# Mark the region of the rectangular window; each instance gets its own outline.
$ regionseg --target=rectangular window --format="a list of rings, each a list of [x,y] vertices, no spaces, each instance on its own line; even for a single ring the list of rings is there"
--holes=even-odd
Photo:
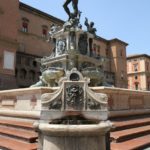
[[[137,83],[135,83],[135,89],[138,90],[139,90],[139,84]]]
[[[0,77],[0,87],[2,87],[2,79]]]
[[[15,55],[13,52],[5,51],[4,52],[4,59],[3,68],[6,69],[14,70],[14,67]]]
[[[138,70],[138,64],[134,64],[134,71],[137,72]]]
[[[19,54],[16,58],[16,60],[17,64],[21,64],[21,56]]]
[[[150,82],[148,82],[148,92],[150,89]]]
[[[22,25],[22,31],[24,32],[28,32],[28,23],[27,22],[23,22]]]
[[[100,56],[100,46],[98,44],[97,49],[97,56]]]
[[[109,56],[109,49],[105,49],[106,58],[107,57]]]
[[[120,55],[122,58],[123,54],[123,50],[120,50]]]
[[[42,34],[42,35],[45,39],[47,35],[47,29],[43,29]]]
[[[139,79],[138,78],[137,74],[136,76],[135,74],[135,80]]]
[[[149,63],[147,62],[146,68],[147,66],[147,71],[149,71]]]

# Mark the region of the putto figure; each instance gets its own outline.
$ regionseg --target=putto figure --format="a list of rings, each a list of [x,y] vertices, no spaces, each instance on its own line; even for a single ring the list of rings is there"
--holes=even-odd
[[[96,35],[96,31],[97,31],[95,27],[94,29],[94,22],[91,22],[89,23],[87,18],[85,18],[85,26],[87,27],[87,31],[92,34]]]
[[[79,13],[78,8],[78,0],[65,0],[64,4],[63,5],[64,8],[69,17],[69,21],[71,18],[76,18],[78,15],[78,11]],[[71,13],[69,7],[68,6],[72,1],[73,10],[74,8],[74,13]]]

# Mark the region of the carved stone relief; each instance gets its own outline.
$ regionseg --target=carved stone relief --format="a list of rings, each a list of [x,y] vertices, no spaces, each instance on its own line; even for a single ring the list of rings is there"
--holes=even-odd
[[[73,84],[71,85],[66,88],[66,109],[69,108],[67,109],[81,110],[83,109],[84,101],[84,93],[83,88],[79,85],[76,84],[76,85]]]
[[[57,54],[55,55],[61,55],[65,53],[66,47],[66,40],[63,40],[61,39],[57,41]]]

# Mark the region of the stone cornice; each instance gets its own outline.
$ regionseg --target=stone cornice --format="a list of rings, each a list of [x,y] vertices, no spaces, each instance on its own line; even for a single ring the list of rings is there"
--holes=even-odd
[[[131,75],[142,74],[146,74],[146,71],[140,71],[138,72],[128,72],[127,75]]]
[[[142,57],[150,59],[150,56],[146,54],[138,54],[136,55],[131,55],[127,57],[127,60],[129,60],[137,58],[141,58]]]

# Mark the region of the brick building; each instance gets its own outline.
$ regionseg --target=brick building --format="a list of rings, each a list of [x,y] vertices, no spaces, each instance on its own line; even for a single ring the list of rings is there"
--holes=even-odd
[[[149,92],[150,88],[150,56],[145,54],[140,54],[138,55],[128,56],[127,59],[127,66],[128,82],[128,87],[129,89],[142,90],[148,90]]]
[[[0,21],[1,19],[0,28],[0,89],[5,89],[18,88],[27,87],[39,80],[38,78],[40,74],[40,70],[39,65],[35,60],[35,58],[50,55],[51,48],[50,44],[46,42],[47,34],[51,24],[53,23],[61,26],[64,22],[63,21],[45,13],[38,10],[22,3],[17,0],[9,1],[11,0],[7,0],[3,1],[0,1]]]
[[[47,34],[51,24],[53,23],[62,26],[64,21],[43,12],[34,8],[19,2],[18,0],[9,1],[9,0],[0,1],[0,21],[1,19],[0,28],[0,89],[4,89],[19,88],[27,87],[34,83],[38,81],[38,78],[40,74],[40,68],[39,64],[35,60],[35,58],[50,55],[52,48],[50,44],[46,42]],[[127,88],[126,58],[126,49],[127,43],[124,42],[118,39],[107,40],[100,37],[96,37],[93,41],[93,45],[92,50],[95,55],[94,57],[98,58],[102,56],[107,58],[107,63],[103,66],[105,73],[105,77],[108,83],[115,85],[117,87]]]
[[[127,88],[127,83],[126,60],[126,47],[128,44],[118,39],[107,40],[100,37],[97,37],[93,42],[93,50],[96,51],[96,55],[102,57],[107,58],[108,61],[105,63],[103,67],[105,72],[105,78],[108,83],[112,84],[117,87],[123,88]]]

